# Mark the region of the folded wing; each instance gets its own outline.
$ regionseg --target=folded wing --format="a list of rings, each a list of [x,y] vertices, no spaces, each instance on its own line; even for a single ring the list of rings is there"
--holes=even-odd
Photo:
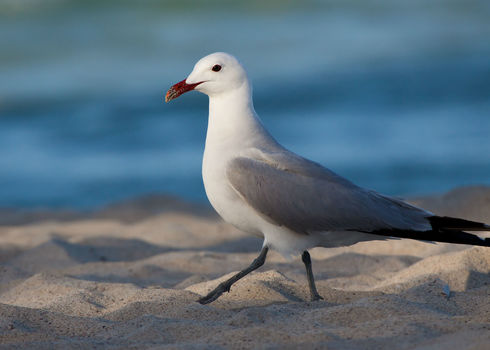
[[[298,233],[309,234],[321,231],[348,231],[373,232],[383,230],[415,230],[424,231],[432,229],[427,218],[433,214],[398,200],[359,187],[318,164],[291,153],[286,154],[279,152],[266,154],[256,158],[239,157],[232,160],[228,165],[227,174],[229,181],[238,194],[265,219],[277,225],[286,227]]]

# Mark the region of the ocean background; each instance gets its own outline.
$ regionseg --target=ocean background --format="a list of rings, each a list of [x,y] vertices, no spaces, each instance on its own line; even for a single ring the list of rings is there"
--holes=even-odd
[[[360,185],[389,195],[412,196],[444,192],[458,186],[490,183],[490,1],[430,1],[282,1],[210,2],[172,1],[112,1],[0,0],[0,208],[62,208],[89,209],[144,194],[171,194],[191,201],[206,202],[201,176],[201,163],[207,123],[207,97],[194,91],[166,105],[163,101],[164,92],[173,84],[187,77],[198,58],[218,50],[235,54],[246,66],[254,85],[255,109],[276,139],[290,149],[320,163]]]

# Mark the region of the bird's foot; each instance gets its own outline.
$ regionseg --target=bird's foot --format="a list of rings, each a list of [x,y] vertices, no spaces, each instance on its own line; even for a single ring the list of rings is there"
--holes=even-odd
[[[254,260],[250,266],[243,270],[238,273],[227,280],[221,283],[212,291],[205,296],[199,299],[198,302],[202,304],[207,304],[212,302],[221,296],[225,292],[229,292],[232,285],[237,281],[246,275],[255,270],[264,264],[269,247],[264,246],[261,251],[260,255]]]
[[[205,296],[197,300],[200,304],[204,305],[212,302],[219,298],[224,292],[229,292],[231,287],[231,285],[220,283],[217,288],[210,292]]]
[[[315,301],[324,300],[324,298],[320,295],[317,293],[312,293],[311,296],[311,301]]]

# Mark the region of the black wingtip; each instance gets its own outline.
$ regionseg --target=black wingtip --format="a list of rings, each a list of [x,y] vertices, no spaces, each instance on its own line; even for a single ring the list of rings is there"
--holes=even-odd
[[[377,235],[413,239],[417,240],[472,245],[490,247],[490,238],[484,238],[464,231],[490,231],[490,226],[486,224],[458,218],[441,216],[431,216],[426,218],[432,226],[432,230],[421,231],[398,229],[382,229],[374,231],[364,232]]]
[[[393,229],[389,230],[379,230],[365,233],[368,233],[385,236],[413,239],[417,240],[438,242],[470,245],[490,247],[490,238],[482,238],[476,235],[467,232],[454,230],[440,230],[422,231],[404,230]]]
[[[432,216],[427,218],[431,225],[434,230],[443,230],[445,231],[450,230],[454,230],[458,231],[462,230],[475,231],[485,231],[490,230],[490,226],[484,223],[467,220],[458,218],[443,216]]]

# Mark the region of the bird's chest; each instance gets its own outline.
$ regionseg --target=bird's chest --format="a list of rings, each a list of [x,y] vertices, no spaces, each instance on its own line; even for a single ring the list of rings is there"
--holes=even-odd
[[[211,150],[206,150],[203,157],[202,174],[206,194],[212,206],[225,221],[244,231],[258,236],[262,236],[260,228],[260,224],[257,219],[257,214],[242,199],[229,183],[226,173],[226,167],[230,157],[224,153],[220,153],[219,159]]]

